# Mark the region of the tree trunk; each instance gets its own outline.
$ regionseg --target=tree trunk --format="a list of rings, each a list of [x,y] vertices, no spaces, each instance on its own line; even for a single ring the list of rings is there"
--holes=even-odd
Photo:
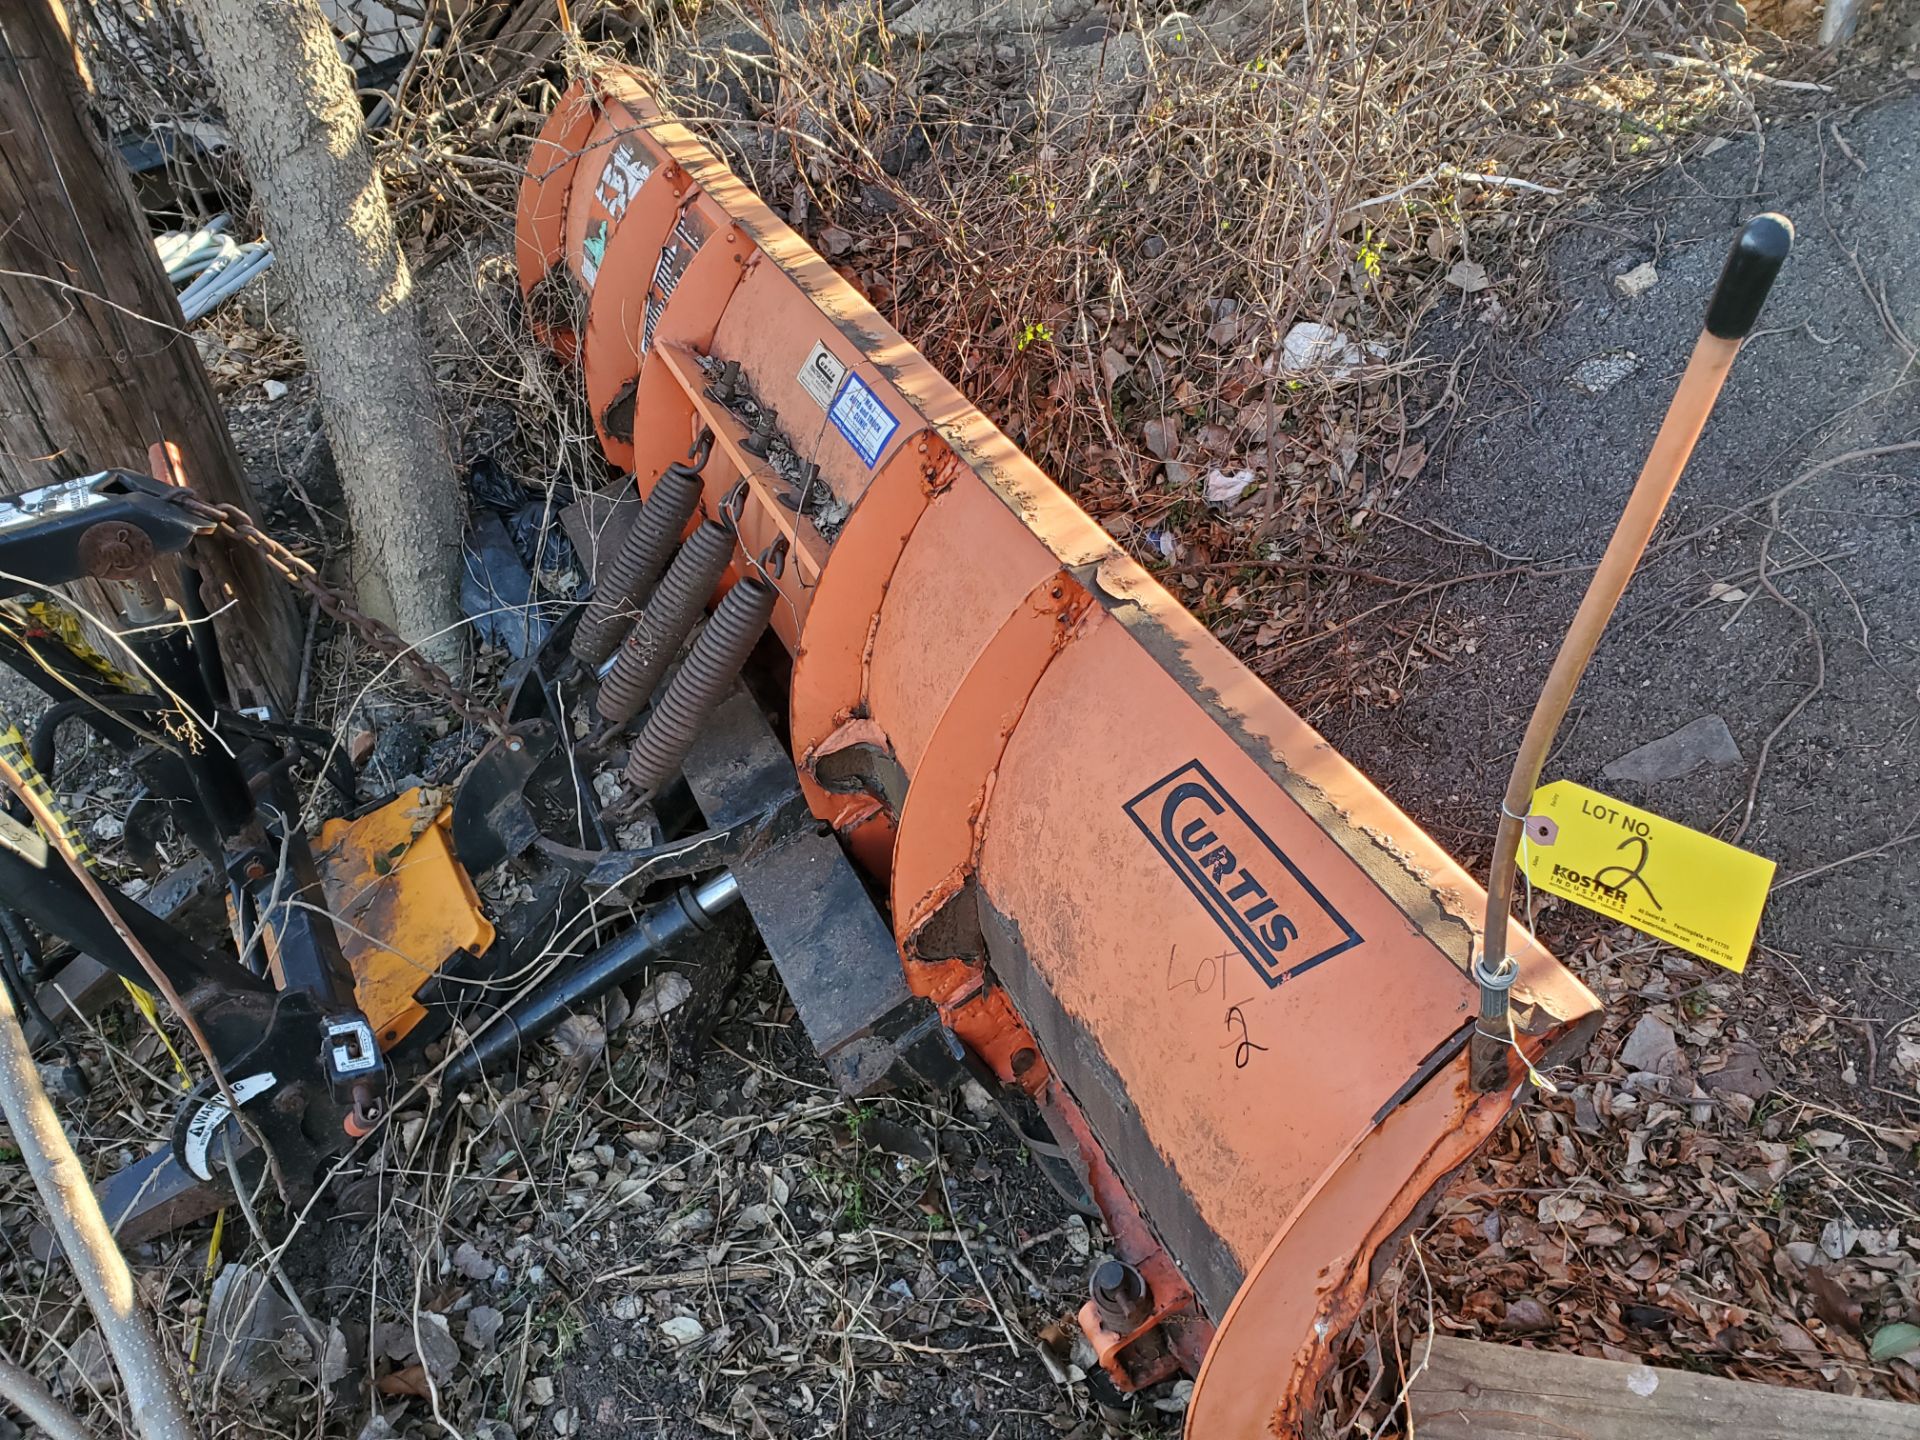
[[[288,288],[291,313],[320,394],[323,420],[345,490],[354,536],[355,579],[362,608],[391,624],[407,639],[442,660],[459,654],[456,597],[462,520],[460,496],[406,260],[399,246],[381,182],[373,167],[353,82],[317,0],[188,0],[223,109]]]
[[[158,443],[177,447],[189,479],[210,499],[256,508],[219,408],[123,166],[87,111],[89,84],[63,0],[9,0],[0,7],[0,493],[14,493],[114,467],[150,473],[149,450]],[[237,700],[285,708],[293,702],[300,650],[298,617],[289,588],[243,545],[211,540],[193,547]]]

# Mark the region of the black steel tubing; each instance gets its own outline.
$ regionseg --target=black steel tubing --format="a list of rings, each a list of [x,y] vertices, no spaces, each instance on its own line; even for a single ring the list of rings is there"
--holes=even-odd
[[[470,1046],[454,1055],[442,1073],[442,1084],[455,1089],[554,1029],[562,1020],[629,979],[687,935],[710,929],[713,918],[739,900],[739,888],[731,874],[725,872],[698,887],[682,886],[671,898],[646,909],[632,929],[570,967],[547,977],[506,1006]]]
[[[701,727],[735,680],[770,619],[777,592],[758,578],[741,581],[727,593],[647,720],[633,746],[624,778],[628,788],[627,804],[649,797],[678,771]]]
[[[705,603],[719,583],[734,550],[733,532],[719,522],[707,521],[683,545],[623,642],[596,698],[597,714],[608,728],[623,725],[648,702],[704,610]]]
[[[56,855],[42,867],[0,844],[0,893],[11,907],[45,934],[59,936],[126,978],[146,987],[152,983],[143,965],[134,957],[89,893]],[[202,983],[213,982],[228,990],[272,995],[272,986],[252,975],[234,961],[201,947],[164,919],[152,913],[112,885],[101,886],[120,919],[183,995]]]
[[[660,476],[603,576],[597,577],[593,596],[571,642],[570,655],[589,667],[597,668],[614,650],[662,575],[703,491],[698,472],[683,463],[674,463]]]
[[[71,699],[52,706],[41,715],[29,739],[29,755],[35,767],[43,776],[52,777],[56,772],[56,747],[58,730],[64,723],[81,715],[94,707],[91,701],[83,699]],[[147,697],[138,697],[144,701]]]

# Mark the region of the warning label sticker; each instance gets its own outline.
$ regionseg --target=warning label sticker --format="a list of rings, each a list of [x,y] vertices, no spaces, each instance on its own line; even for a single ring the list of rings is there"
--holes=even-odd
[[[829,418],[870,470],[874,468],[885,448],[899,427],[899,422],[858,376],[848,372],[828,412]]]
[[[803,390],[824,410],[831,406],[847,370],[847,365],[830,351],[823,342],[816,341],[796,377]]]
[[[580,273],[583,283],[591,290],[603,263],[612,226],[617,226],[653,172],[651,157],[643,150],[637,153],[633,146],[623,142],[613,148],[603,166],[593,192],[593,199],[605,213],[606,217],[589,226],[582,243]]]
[[[595,283],[599,269],[604,260],[609,237],[609,221],[602,219],[590,227],[582,242],[581,277],[584,284],[590,289]]]
[[[1736,972],[1745,969],[1776,863],[1672,821],[1562,779],[1536,790],[1522,843],[1522,863],[1532,884]]]
[[[186,1127],[183,1158],[188,1169],[201,1180],[212,1180],[210,1149],[215,1136],[219,1134],[231,1116],[232,1110],[225,1096],[213,1096],[193,1114]],[[268,1070],[234,1080],[229,1084],[233,1098],[242,1105],[277,1085],[277,1076]]]

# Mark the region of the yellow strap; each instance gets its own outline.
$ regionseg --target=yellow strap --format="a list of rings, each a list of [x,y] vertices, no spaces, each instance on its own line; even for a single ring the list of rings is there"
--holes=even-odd
[[[77,856],[91,868],[93,861],[78,828],[60,805],[50,785],[33,764],[25,737],[17,724],[9,723],[0,733],[0,753],[57,820],[64,836]]]
[[[81,619],[71,611],[45,597],[21,603],[20,607],[31,621],[54,635],[75,658],[115,685],[128,689],[138,688],[88,641]]]
[[[220,1248],[224,1232],[225,1206],[216,1212],[208,1247],[202,1284],[210,1285],[216,1273]],[[196,1372],[204,1333],[206,1314],[204,1309],[196,1319],[189,1355],[189,1373]]]
[[[183,1090],[192,1089],[192,1079],[181,1055],[160,1023],[156,1001],[152,994],[123,976],[122,983],[134,1005],[158,1037],[168,1053]]]
[[[0,733],[0,753],[56,819],[68,844],[90,869],[94,862],[78,828],[60,805],[50,785],[32,763],[25,738],[17,725],[9,724]],[[154,996],[122,976],[122,982],[135,1006],[165,1047],[183,1089],[190,1089],[193,1081],[181,1055],[162,1027]]]

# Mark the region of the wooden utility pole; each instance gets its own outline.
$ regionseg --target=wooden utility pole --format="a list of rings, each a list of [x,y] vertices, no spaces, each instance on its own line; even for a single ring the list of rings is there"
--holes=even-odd
[[[8,0],[0,6],[0,493],[13,493],[116,466],[150,474],[149,447],[170,443],[184,459],[185,478],[206,498],[256,510],[235,448],[124,168],[88,108],[90,83],[65,0]],[[216,539],[196,543],[191,557],[202,572],[229,676],[246,703],[269,702],[281,713],[293,702],[301,646],[298,615],[290,590],[245,546]]]

